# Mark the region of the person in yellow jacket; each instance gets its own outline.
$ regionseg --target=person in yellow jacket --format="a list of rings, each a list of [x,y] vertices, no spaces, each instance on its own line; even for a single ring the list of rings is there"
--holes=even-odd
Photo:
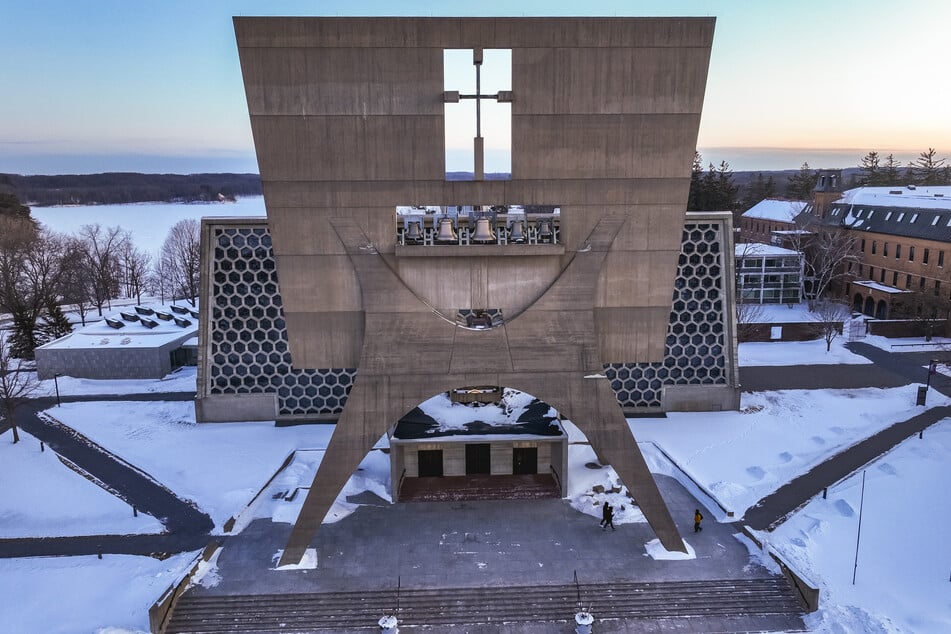
[[[700,509],[695,509],[694,522],[694,532],[702,531],[701,523],[703,519],[703,517],[699,510]]]

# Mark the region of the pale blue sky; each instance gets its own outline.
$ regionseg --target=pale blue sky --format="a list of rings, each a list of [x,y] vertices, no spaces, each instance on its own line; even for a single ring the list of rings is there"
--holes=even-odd
[[[906,159],[931,146],[942,156],[951,155],[951,84],[946,77],[951,55],[947,30],[951,20],[951,3],[944,0],[765,0],[581,2],[421,2],[253,0],[141,0],[0,0],[3,35],[0,39],[0,172],[47,173],[118,171],[257,171],[231,20],[232,15],[606,15],[716,15],[717,24],[699,142],[705,160],[728,160],[735,169],[793,169],[807,159],[815,168],[854,165],[870,148]]]

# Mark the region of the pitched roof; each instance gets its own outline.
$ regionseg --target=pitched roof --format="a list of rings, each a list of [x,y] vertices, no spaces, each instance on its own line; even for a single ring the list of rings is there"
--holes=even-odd
[[[866,187],[849,190],[842,197],[831,205],[827,221],[845,226],[857,231],[863,231],[946,242],[951,242],[951,186],[912,187]]]
[[[795,217],[805,209],[807,203],[802,201],[797,201],[774,199],[764,199],[743,213],[743,217],[750,218],[788,222],[792,222]]]

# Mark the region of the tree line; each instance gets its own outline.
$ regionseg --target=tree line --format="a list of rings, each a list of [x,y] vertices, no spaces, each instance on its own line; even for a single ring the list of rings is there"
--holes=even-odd
[[[157,259],[134,246],[130,232],[118,227],[104,227],[99,224],[84,225],[73,235],[55,232],[35,221],[13,193],[5,192],[0,199],[0,312],[9,313],[11,321],[10,333],[5,343],[11,356],[23,359],[32,359],[36,347],[69,333],[72,327],[64,312],[64,306],[75,311],[84,326],[91,311],[96,310],[100,316],[113,299],[123,296],[141,301],[143,294],[158,295],[162,300],[185,300],[194,305],[199,291],[200,257],[200,223],[194,219],[181,220],[171,228]]]
[[[701,152],[695,152],[691,175],[687,211],[726,210],[736,213],[745,211],[764,199],[781,197],[793,200],[810,201],[819,176],[819,170],[812,169],[806,161],[791,176],[781,171],[778,179],[771,173],[758,172],[743,185],[737,184],[735,175],[728,162],[723,161],[716,167],[712,162],[704,169]],[[849,187],[866,186],[951,185],[951,167],[945,158],[939,158],[934,147],[920,153],[915,160],[903,165],[891,154],[883,157],[876,151],[871,151],[861,158],[857,169],[843,170],[844,174],[852,171]]]
[[[260,176],[256,174],[188,174],[103,173],[84,175],[32,175],[0,174],[0,184],[17,196],[19,200],[35,206],[78,204],[117,204],[143,202],[209,202],[245,196],[262,195]]]

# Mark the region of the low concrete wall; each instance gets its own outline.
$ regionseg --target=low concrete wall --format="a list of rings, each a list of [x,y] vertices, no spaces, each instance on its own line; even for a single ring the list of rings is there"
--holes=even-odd
[[[205,548],[202,553],[195,561],[190,569],[176,585],[170,586],[149,610],[150,631],[154,634],[163,634],[166,626],[179,597],[184,593],[201,563],[209,561],[219,546],[216,542],[211,542]]]
[[[767,547],[766,552],[779,566],[783,575],[791,585],[804,608],[809,612],[818,611],[820,590],[803,576],[792,568],[772,549]],[[742,526],[742,533],[756,544],[762,550],[764,545],[747,526]]]
[[[815,322],[772,322],[766,323],[744,324],[738,327],[739,337],[739,342],[796,341],[804,341],[817,339],[821,336],[818,330],[819,324]],[[782,328],[781,337],[777,339],[772,338],[773,329],[777,327]],[[836,322],[836,329],[841,334],[843,330],[843,322]]]
[[[195,399],[196,421],[201,423],[214,422],[223,422],[276,420],[278,413],[277,398],[275,393],[265,393],[261,394],[243,394],[211,395]]]
[[[924,322],[913,320],[879,320],[867,319],[868,334],[882,336],[889,338],[916,337],[922,337],[927,334]],[[948,320],[935,320],[933,324],[932,336],[943,337],[948,336],[949,324]]]
[[[738,410],[740,406],[740,389],[727,385],[668,385],[663,388],[662,401],[664,411],[725,411]]]

